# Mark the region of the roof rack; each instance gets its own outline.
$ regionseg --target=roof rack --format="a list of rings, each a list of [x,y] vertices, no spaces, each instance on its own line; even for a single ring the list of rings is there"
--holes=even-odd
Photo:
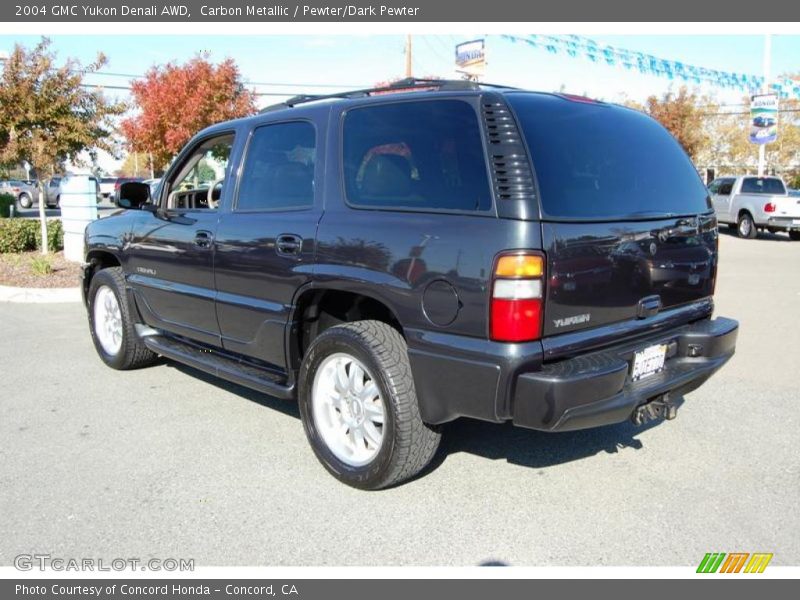
[[[486,88],[506,89],[510,90],[519,89],[510,86],[465,80],[429,79],[414,78],[412,77],[399,80],[384,86],[319,95],[300,95],[292,97],[283,102],[265,107],[259,113],[264,113],[286,108],[290,108],[300,104],[329,99],[342,99],[367,97],[385,93],[414,90],[419,91],[434,89],[441,91],[479,90]]]

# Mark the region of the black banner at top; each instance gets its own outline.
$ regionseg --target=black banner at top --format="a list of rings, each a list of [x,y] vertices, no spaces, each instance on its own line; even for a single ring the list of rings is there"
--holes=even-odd
[[[507,0],[294,0],[255,2],[248,0],[178,0],[174,2],[156,2],[152,0],[95,0],[87,2],[40,0],[14,0],[0,4],[0,19],[4,22],[214,22],[508,22],[638,22],[642,21],[779,22],[800,21],[800,3],[783,0],[761,0],[756,4],[739,0],[717,1],[706,0],[659,2],[645,2],[641,0],[570,0],[566,2]]]

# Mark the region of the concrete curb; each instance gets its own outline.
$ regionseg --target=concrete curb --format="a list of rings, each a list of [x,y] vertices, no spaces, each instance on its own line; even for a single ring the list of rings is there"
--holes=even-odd
[[[5,286],[0,285],[0,302],[25,303],[69,303],[82,301],[81,292],[79,287],[64,288],[29,288]]]

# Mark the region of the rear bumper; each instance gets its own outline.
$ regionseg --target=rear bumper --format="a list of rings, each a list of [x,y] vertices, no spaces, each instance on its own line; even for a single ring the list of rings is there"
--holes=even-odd
[[[767,226],[771,228],[786,230],[800,230],[800,216],[796,217],[772,217],[767,220]]]
[[[734,353],[739,323],[726,317],[713,320],[707,319],[646,339],[600,352],[591,353],[545,365],[540,371],[520,374],[517,378],[513,398],[513,422],[517,425],[545,431],[565,431],[589,428],[621,422],[628,419],[639,405],[667,394],[685,394],[697,388],[730,359]],[[631,362],[634,352],[650,345],[661,343],[668,345],[667,358],[663,372],[633,383],[629,377]]]

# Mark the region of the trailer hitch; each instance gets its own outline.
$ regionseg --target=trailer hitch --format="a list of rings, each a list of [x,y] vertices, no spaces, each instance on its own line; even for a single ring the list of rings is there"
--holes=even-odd
[[[677,415],[678,404],[674,402],[670,399],[668,394],[665,394],[637,407],[631,415],[631,419],[634,424],[639,426],[656,419],[661,418],[668,420],[674,419]]]

